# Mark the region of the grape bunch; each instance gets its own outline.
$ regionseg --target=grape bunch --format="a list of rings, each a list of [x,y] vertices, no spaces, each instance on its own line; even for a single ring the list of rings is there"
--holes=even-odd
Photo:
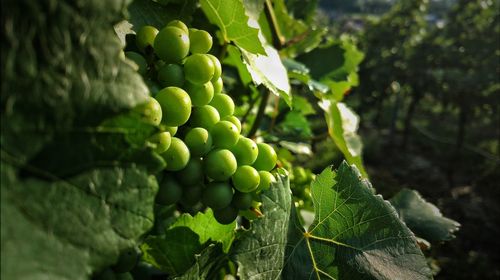
[[[231,97],[223,92],[222,69],[218,58],[208,53],[212,47],[212,36],[206,31],[187,27],[183,22],[176,20],[168,23],[161,31],[151,26],[144,26],[136,33],[134,45],[125,52],[126,57],[135,62],[138,71],[149,84],[158,85],[158,89],[148,101],[134,109],[142,121],[155,125],[160,131],[148,140],[166,162],[166,168],[156,200],[161,205],[177,204],[186,209],[198,205],[211,208],[217,221],[223,224],[229,224],[236,219],[240,211],[249,210],[255,203],[255,194],[269,188],[274,179],[270,172],[276,165],[277,155],[273,148],[265,143],[256,143],[251,139],[241,135],[241,124],[238,118],[233,115],[235,106]]]

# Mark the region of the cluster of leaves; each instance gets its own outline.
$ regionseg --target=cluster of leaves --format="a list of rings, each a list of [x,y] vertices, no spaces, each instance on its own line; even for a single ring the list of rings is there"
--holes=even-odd
[[[134,0],[128,8],[129,22],[123,21],[128,1],[108,1],[81,3],[44,1],[13,1],[6,3],[9,9],[2,9],[2,32],[1,159],[2,279],[86,279],[115,263],[120,253],[138,245],[142,252],[141,261],[131,273],[135,276],[159,275],[179,279],[215,279],[222,273],[232,273],[243,279],[428,279],[433,276],[413,234],[430,241],[449,240],[459,224],[441,216],[438,210],[413,191],[405,190],[389,202],[377,195],[368,181],[361,159],[361,142],[356,132],[359,119],[342,101],[349,89],[358,83],[357,66],[364,57],[349,38],[324,39],[325,30],[314,26],[313,21],[316,1],[307,2],[217,0],[167,1]],[[283,167],[275,173],[276,183],[260,196],[262,217],[250,222],[243,217],[238,224],[222,225],[216,222],[210,210],[193,216],[155,205],[154,199],[158,189],[156,174],[166,163],[144,142],[153,130],[147,126],[122,120],[109,125],[109,119],[127,111],[146,100],[148,89],[140,77],[119,54],[126,34],[146,24],[160,27],[172,19],[179,19],[216,32],[219,42],[219,58],[226,64],[225,84],[232,85],[227,90],[242,90],[238,100],[246,103],[239,109],[246,134],[274,140],[283,149],[282,164],[294,173],[292,189],[307,185],[308,192],[299,196],[310,211],[309,222],[296,206],[297,198],[292,196],[288,172]],[[347,160],[334,172],[330,166],[312,181],[313,176],[300,177],[294,161],[301,156],[311,156],[310,140],[316,132],[309,123],[322,110],[328,134]]]

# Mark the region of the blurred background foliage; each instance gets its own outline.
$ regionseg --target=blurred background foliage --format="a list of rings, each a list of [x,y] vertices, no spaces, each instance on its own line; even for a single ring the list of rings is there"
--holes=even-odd
[[[463,224],[454,241],[431,247],[432,262],[439,271],[437,279],[498,279],[500,275],[499,262],[500,241],[496,238],[500,233],[500,227],[496,221],[500,213],[500,96],[500,0],[363,0],[353,1],[326,0],[316,1],[320,9],[314,21],[331,27],[328,32],[334,37],[348,36],[365,55],[359,67],[359,85],[349,90],[344,102],[360,116],[359,133],[363,141],[364,165],[373,184],[384,197],[391,197],[402,187],[411,187],[442,209],[445,215]],[[303,161],[312,171],[317,171],[327,162],[338,162],[344,157],[330,141],[313,142],[312,148],[316,153],[315,161]],[[310,122],[313,129],[319,120]]]

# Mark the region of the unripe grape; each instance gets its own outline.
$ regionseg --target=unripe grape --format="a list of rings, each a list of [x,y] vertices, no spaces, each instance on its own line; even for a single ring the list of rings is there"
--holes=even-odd
[[[198,158],[191,158],[185,168],[184,168],[176,173],[176,177],[177,179],[182,185],[187,186],[194,185],[201,182],[203,179],[204,174],[203,171],[203,166],[201,160]]]
[[[125,56],[131,61],[134,63],[134,70],[136,70],[139,74],[143,75],[146,73],[148,65],[146,60],[143,56],[138,53],[130,51],[126,52],[125,51]]]
[[[166,87],[172,86],[177,87],[182,87],[184,83],[184,74],[182,66],[175,64],[165,64],[159,69],[157,77],[158,81],[159,82],[161,86]]]
[[[232,123],[228,121],[220,121],[213,126],[210,132],[213,139],[213,143],[216,148],[224,148],[229,149],[237,143],[239,136],[238,130],[236,126]]]
[[[236,190],[247,193],[256,190],[260,182],[260,177],[258,172],[252,167],[248,165],[244,165],[237,168],[236,172],[232,176],[232,181],[234,186]]]
[[[159,125],[162,119],[162,110],[161,106],[157,100],[149,96],[148,101],[137,106],[132,110],[132,114],[137,115],[140,120],[146,123],[153,125]]]
[[[232,198],[233,194],[233,190],[231,186],[226,182],[211,182],[204,190],[202,196],[202,200],[203,204],[215,210],[224,208],[230,205]]]
[[[203,187],[202,183],[198,183],[190,185],[184,187],[183,190],[183,194],[181,199],[181,203],[186,206],[195,206],[201,200],[203,193],[204,188]]]
[[[153,150],[157,153],[162,153],[166,151],[167,151],[170,146],[171,142],[171,136],[169,132],[159,132],[149,137],[148,142],[152,143],[154,146]]]
[[[211,150],[212,144],[212,138],[208,131],[201,127],[196,127],[187,132],[186,136],[185,136],[184,140],[190,151],[193,156],[203,156]]]
[[[258,150],[258,154],[257,158],[253,164],[252,166],[256,168],[258,170],[270,171],[275,167],[277,160],[277,155],[274,149],[269,145],[265,143],[259,143],[258,145],[257,143]]]
[[[258,148],[256,143],[251,139],[241,136],[235,146],[230,149],[233,153],[236,159],[237,159],[238,165],[252,165],[255,161],[257,159],[258,153]]]
[[[269,189],[271,184],[276,182],[276,180],[275,178],[270,172],[266,171],[259,171],[260,181],[257,191],[264,191],[268,189]]]
[[[245,193],[237,191],[236,191],[233,196],[231,204],[234,207],[241,210],[245,210],[249,209],[252,205],[253,197],[251,193]]]
[[[214,90],[214,95],[216,94],[220,94],[222,92],[223,88],[223,81],[221,77],[219,77],[219,78],[214,81],[213,79],[211,82],[212,83]]]
[[[147,47],[153,47],[154,42],[156,35],[160,32],[155,27],[146,25],[146,26],[141,27],[137,33],[136,38],[136,44],[139,50],[143,51],[144,52]]]
[[[194,54],[195,53],[205,54],[206,53],[211,49],[213,43],[212,40],[212,36],[207,32],[203,30],[191,29],[189,29],[190,47],[190,52]]]
[[[213,86],[211,82],[208,82],[202,85],[189,83],[185,86],[186,92],[190,95],[193,107],[194,106],[200,106],[207,105],[212,99],[214,95],[214,90]]]
[[[239,119],[235,116],[231,115],[230,117],[229,115],[222,118],[221,119],[221,120],[228,121],[234,124],[237,128],[239,133],[241,133],[241,123]]]
[[[219,210],[214,210],[214,218],[221,224],[230,224],[235,221],[238,215],[238,209],[235,208],[231,206],[228,206],[224,208]]]
[[[189,96],[183,89],[176,87],[168,87],[161,90],[156,96],[156,98],[160,104],[163,114],[162,124],[163,123],[169,126],[179,126],[187,122],[191,114],[191,101]]]
[[[213,97],[213,98],[209,105],[213,106],[219,113],[219,117],[224,117],[229,115],[233,115],[234,113],[235,106],[233,101],[231,97],[225,94],[218,94]]]
[[[168,25],[165,26],[171,26],[176,27],[182,30],[188,34],[189,32],[189,30],[187,26],[182,21],[178,20],[173,20],[166,24]]]
[[[212,61],[214,65],[214,74],[212,78],[212,81],[216,81],[217,80],[221,77],[222,71],[222,67],[220,62],[218,58],[213,55],[209,54],[206,55],[212,60]],[[222,80],[221,81],[222,83]]]
[[[166,176],[161,182],[159,186],[159,190],[157,195],[156,198],[156,202],[159,204],[164,205],[168,205],[176,203],[181,198],[182,194],[182,186],[176,181],[172,178],[168,176]]]
[[[214,72],[214,65],[211,59],[207,55],[203,54],[194,54],[186,58],[184,65],[185,79],[195,84],[203,84],[208,82],[212,79]]]
[[[177,134],[178,127],[176,126],[169,126],[162,124],[161,125],[160,123],[159,128],[161,131],[169,132],[171,136],[175,136],[176,132]]]
[[[188,164],[190,157],[190,153],[188,148],[182,140],[176,137],[172,137],[171,144],[168,150],[161,155],[165,160],[167,164],[166,170],[173,171],[177,171],[183,169]]]
[[[154,42],[154,49],[156,54],[163,60],[167,62],[179,62],[186,57],[189,51],[190,42],[189,41],[189,37],[187,33],[181,29],[173,26],[167,26],[160,30],[160,31],[157,35]]]
[[[205,106],[200,106],[192,108],[192,114],[190,120],[190,125],[193,127],[202,127],[210,131],[211,129],[220,119],[218,111],[213,107],[209,105],[203,105]]]
[[[204,158],[204,167],[206,175],[210,178],[217,181],[221,181],[229,179],[235,172],[237,168],[237,163],[235,158],[233,154],[229,150],[223,149],[213,150]]]

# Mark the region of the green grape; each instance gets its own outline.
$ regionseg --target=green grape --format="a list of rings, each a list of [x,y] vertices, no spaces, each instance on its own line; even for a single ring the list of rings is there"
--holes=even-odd
[[[277,155],[274,149],[269,145],[265,143],[259,143],[258,145],[257,143],[258,151],[258,156],[253,165],[257,170],[271,171],[275,166],[277,161]]]
[[[224,117],[229,115],[233,115],[234,113],[235,106],[233,101],[231,97],[225,94],[216,94],[213,98],[209,105],[213,106],[219,113],[220,117]]]
[[[248,165],[243,165],[238,167],[236,171],[232,176],[232,181],[234,186],[236,190],[247,193],[256,190],[260,182],[260,177],[258,172],[252,167]]]
[[[166,87],[173,86],[178,87],[182,87],[184,83],[184,74],[182,66],[175,64],[164,64],[159,70],[157,76],[158,82],[159,82],[161,86]]]
[[[159,132],[149,137],[148,142],[152,143],[154,146],[154,151],[158,153],[162,153],[166,151],[167,151],[170,146],[171,142],[171,136],[169,132]]]
[[[143,75],[146,74],[147,69],[148,65],[146,60],[143,56],[138,53],[131,51],[127,51],[129,52],[125,52],[125,56],[134,63],[134,70],[136,70],[139,74]]]
[[[203,204],[215,210],[224,208],[230,205],[233,195],[233,190],[231,186],[226,182],[213,182],[208,184],[206,188],[203,190],[202,199]]]
[[[162,153],[161,155],[165,160],[167,164],[166,170],[173,171],[178,171],[184,168],[188,164],[190,157],[190,153],[188,148],[182,140],[176,137],[172,137],[171,144],[169,148],[166,152]]]
[[[204,159],[204,164],[205,174],[210,178],[217,181],[221,181],[229,179],[233,175],[237,168],[237,163],[235,158],[233,154],[229,150],[225,149],[218,149],[210,151]]]
[[[147,101],[147,102],[141,104],[135,107],[132,111],[132,115],[137,115],[140,120],[146,123],[153,125],[159,125],[162,119],[162,110],[161,106],[157,100],[151,97],[149,97]]]
[[[128,249],[123,252],[122,252],[117,261],[112,268],[115,272],[122,273],[130,271],[137,263],[139,258],[139,254],[136,248],[128,248]]]
[[[183,89],[176,87],[167,87],[158,92],[155,98],[160,103],[163,115],[162,123],[169,126],[179,126],[187,122],[191,114],[191,100],[189,96]]]
[[[190,96],[191,97],[192,105],[195,106],[200,106],[207,105],[212,99],[214,95],[214,90],[213,86],[211,82],[208,82],[202,85],[189,83],[185,86],[185,89]]]
[[[139,50],[141,50],[143,53],[147,47],[152,47],[156,36],[159,32],[155,27],[146,25],[146,26],[141,27],[137,33],[136,38],[136,44]]]
[[[239,119],[235,116],[231,115],[229,117],[229,115],[222,118],[221,119],[221,120],[228,121],[232,123],[237,127],[238,131],[238,133],[241,133],[241,123]]]
[[[159,186],[159,190],[157,195],[156,197],[156,201],[158,204],[165,205],[170,205],[176,203],[181,198],[182,194],[182,186],[176,181],[172,178],[168,176],[164,178],[163,179]]]
[[[276,182],[276,180],[275,178],[270,172],[266,171],[259,171],[260,181],[259,185],[257,189],[259,191],[263,191],[269,189],[271,184]]]
[[[228,121],[220,121],[213,126],[210,132],[213,139],[213,143],[216,148],[224,148],[228,149],[236,144],[240,135],[239,135],[237,127],[232,123]]]
[[[294,167],[292,170],[292,171],[294,178],[295,183],[300,184],[305,184],[307,181],[307,175],[305,170],[303,167],[299,166],[300,167]]]
[[[230,224],[234,221],[235,221],[238,215],[238,209],[235,208],[230,206],[228,206],[224,208],[219,210],[214,210],[214,218],[221,224]]]
[[[189,51],[190,42],[189,41],[189,37],[187,33],[181,29],[173,26],[166,26],[158,33],[156,37],[153,45],[155,52],[159,58],[167,62],[179,62],[186,57]]]
[[[176,126],[167,126],[163,124],[161,124],[160,123],[159,128],[161,131],[169,132],[171,136],[175,136],[176,132],[177,134],[178,127]]]
[[[187,26],[182,21],[178,20],[173,20],[166,24],[168,25],[165,26],[171,26],[176,27],[182,30],[188,34],[189,32],[189,30]]]
[[[190,186],[185,186],[183,190],[183,194],[181,199],[181,203],[185,206],[195,206],[201,200],[204,188],[202,183],[196,183],[198,184],[188,185]]]
[[[235,146],[230,149],[233,153],[236,159],[237,159],[238,165],[252,165],[255,161],[258,155],[258,148],[256,143],[251,139],[241,136]]]
[[[204,176],[203,171],[203,166],[201,160],[198,158],[191,158],[185,168],[184,168],[176,173],[176,177],[177,179],[182,185],[187,186],[194,185],[202,181]]]
[[[212,60],[212,61],[214,65],[214,74],[212,78],[212,81],[218,80],[221,76],[222,72],[222,67],[220,62],[218,58],[213,55],[209,54],[206,55]],[[222,80],[221,81],[222,83]]]
[[[194,54],[195,53],[205,54],[206,53],[211,49],[213,43],[212,38],[212,36],[207,32],[203,30],[191,29],[189,30],[190,48],[190,52]]]
[[[214,72],[214,65],[211,59],[207,55],[203,54],[194,54],[186,58],[184,65],[185,78],[192,83],[197,84],[203,84],[208,82],[212,79]]]
[[[234,207],[241,210],[245,210],[249,209],[252,205],[253,197],[251,193],[247,193],[236,191],[233,196],[231,204]]]
[[[203,156],[211,150],[212,144],[212,138],[210,134],[209,134],[207,130],[201,127],[197,127],[190,130],[186,135],[184,139],[185,143],[188,147],[190,151],[193,156]]]
[[[215,80],[216,81],[212,80],[211,82],[213,86],[214,90],[214,94],[220,94],[222,92],[223,88],[223,81],[221,77],[220,77]]]
[[[207,129],[209,132],[211,129],[220,119],[218,111],[213,107],[209,105],[203,105],[205,106],[193,107],[192,112],[192,114],[190,120],[190,125],[193,127],[201,127]]]

